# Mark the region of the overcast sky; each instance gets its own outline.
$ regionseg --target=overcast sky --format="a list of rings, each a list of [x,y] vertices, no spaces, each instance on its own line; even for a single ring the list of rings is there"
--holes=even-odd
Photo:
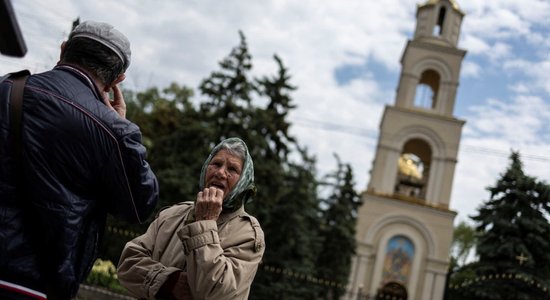
[[[274,74],[277,67],[272,55],[277,54],[289,70],[292,84],[299,88],[291,95],[297,107],[290,117],[292,134],[317,157],[319,174],[337,169],[333,153],[354,167],[357,190],[366,189],[378,135],[378,129],[384,105],[393,104],[401,66],[399,62],[406,43],[412,36],[416,21],[415,16],[417,4],[423,4],[426,0],[342,0],[338,1],[316,0],[227,0],[223,1],[153,0],[82,1],[72,0],[39,1],[35,0],[11,0],[28,48],[27,55],[23,59],[0,56],[0,74],[25,68],[35,73],[50,69],[57,61],[60,43],[66,38],[75,19],[109,22],[127,35],[132,44],[132,59],[124,88],[140,91],[153,86],[162,88],[173,82],[196,89],[201,80],[208,76],[239,42],[239,29],[245,34],[253,60],[253,73],[259,75]],[[465,14],[458,47],[468,51],[464,60],[454,113],[456,117],[465,120],[452,194],[451,208],[458,212],[457,221],[466,220],[489,195],[485,188],[493,184],[508,165],[510,149],[520,150],[526,173],[548,182],[550,178],[550,61],[550,0],[500,0],[496,1],[456,0]]]

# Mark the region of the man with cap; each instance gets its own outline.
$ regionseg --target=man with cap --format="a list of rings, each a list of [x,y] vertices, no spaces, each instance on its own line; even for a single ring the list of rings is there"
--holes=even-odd
[[[13,125],[10,105],[17,94],[14,75],[0,82],[0,299],[70,299],[75,297],[80,283],[86,278],[94,262],[105,225],[107,214],[133,222],[144,222],[152,212],[158,200],[158,182],[148,163],[139,128],[125,118],[125,103],[118,84],[123,81],[131,60],[130,42],[122,33],[105,23],[86,21],[77,26],[61,46],[60,61],[52,70],[29,76],[22,92],[22,116],[18,124]]]

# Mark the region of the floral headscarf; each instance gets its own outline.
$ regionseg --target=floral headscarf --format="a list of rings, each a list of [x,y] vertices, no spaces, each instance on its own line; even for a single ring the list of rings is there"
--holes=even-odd
[[[253,162],[246,145],[241,139],[233,137],[224,140],[216,146],[215,146],[202,166],[199,185],[201,190],[204,189],[206,170],[210,162],[217,152],[223,149],[228,149],[224,146],[231,146],[235,144],[240,144],[244,147],[245,153],[242,170],[238,181],[230,192],[225,198],[223,204],[223,211],[233,211],[251,201],[256,192],[256,188],[254,182],[254,167]]]

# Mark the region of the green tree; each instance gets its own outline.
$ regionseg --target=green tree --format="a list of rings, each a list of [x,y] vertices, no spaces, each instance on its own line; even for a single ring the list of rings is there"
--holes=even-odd
[[[474,282],[466,288],[458,290],[462,294],[455,298],[482,299],[548,299],[550,295],[550,225],[548,221],[550,194],[550,186],[546,183],[524,173],[519,153],[513,151],[510,157],[511,163],[508,168],[501,176],[494,186],[488,188],[490,199],[481,206],[477,215],[471,218],[476,222],[477,242],[476,247],[479,257],[478,261],[464,267],[465,271],[474,272],[479,283]],[[513,274],[512,278],[502,278],[502,274]]]
[[[467,223],[463,221],[454,227],[453,238],[451,249],[451,253],[449,269],[447,276],[447,284],[446,293],[448,293],[448,285],[458,285],[470,280],[474,280],[476,276],[474,272],[470,267],[468,260],[470,258],[475,254],[476,234],[475,228]]]
[[[351,265],[351,259],[355,252],[356,243],[355,240],[355,231],[357,214],[357,210],[361,203],[359,195],[354,189],[354,183],[352,169],[349,164],[343,164],[338,156],[335,155],[337,162],[337,170],[328,176],[328,182],[326,183],[332,191],[324,203],[325,208],[322,212],[322,222],[319,235],[322,241],[322,246],[317,261],[319,277],[339,284],[342,286],[324,285],[318,299],[325,299],[329,300],[338,299],[345,293],[345,289],[349,276]]]
[[[474,254],[476,241],[475,230],[472,226],[463,221],[458,224],[454,229],[452,247],[453,257],[455,257],[458,265],[461,266],[466,264],[469,257]]]
[[[141,128],[148,150],[148,159],[159,180],[161,196],[158,209],[183,201],[193,200],[198,190],[200,170],[209,152],[210,142],[213,138],[213,129],[211,125],[204,122],[201,114],[193,105],[190,99],[193,94],[189,88],[173,83],[168,87],[163,89],[161,94],[155,87],[137,95],[137,101],[131,104],[138,104],[132,113]]]
[[[203,118],[208,121],[215,131],[214,134],[220,141],[231,136],[238,136],[248,143],[248,132],[254,111],[252,104],[252,94],[255,88],[249,74],[252,68],[252,62],[244,34],[239,31],[240,41],[239,45],[232,50],[229,56],[225,58],[219,63],[220,69],[211,73],[210,76],[203,80],[199,88],[202,95],[207,98],[201,104],[201,110]],[[216,141],[212,141],[214,145]]]
[[[290,163],[283,182],[281,196],[271,208],[268,221],[262,223],[266,234],[266,253],[264,257],[264,265],[275,268],[278,272],[270,272],[263,268],[259,271],[254,283],[250,299],[315,299],[318,285],[309,283],[302,276],[316,277],[316,258],[319,251],[320,241],[316,234],[319,226],[318,203],[316,195],[317,183],[314,177],[314,160],[297,164]]]

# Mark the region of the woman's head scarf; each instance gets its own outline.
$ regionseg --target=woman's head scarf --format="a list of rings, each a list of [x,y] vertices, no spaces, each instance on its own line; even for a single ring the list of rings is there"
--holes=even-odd
[[[254,182],[254,167],[253,162],[246,145],[241,139],[233,137],[224,140],[216,146],[213,149],[203,165],[201,170],[199,186],[201,191],[204,189],[206,170],[211,160],[217,153],[228,145],[241,144],[245,151],[242,170],[238,181],[228,195],[226,195],[223,204],[223,211],[233,211],[251,201],[256,192],[256,188]]]

